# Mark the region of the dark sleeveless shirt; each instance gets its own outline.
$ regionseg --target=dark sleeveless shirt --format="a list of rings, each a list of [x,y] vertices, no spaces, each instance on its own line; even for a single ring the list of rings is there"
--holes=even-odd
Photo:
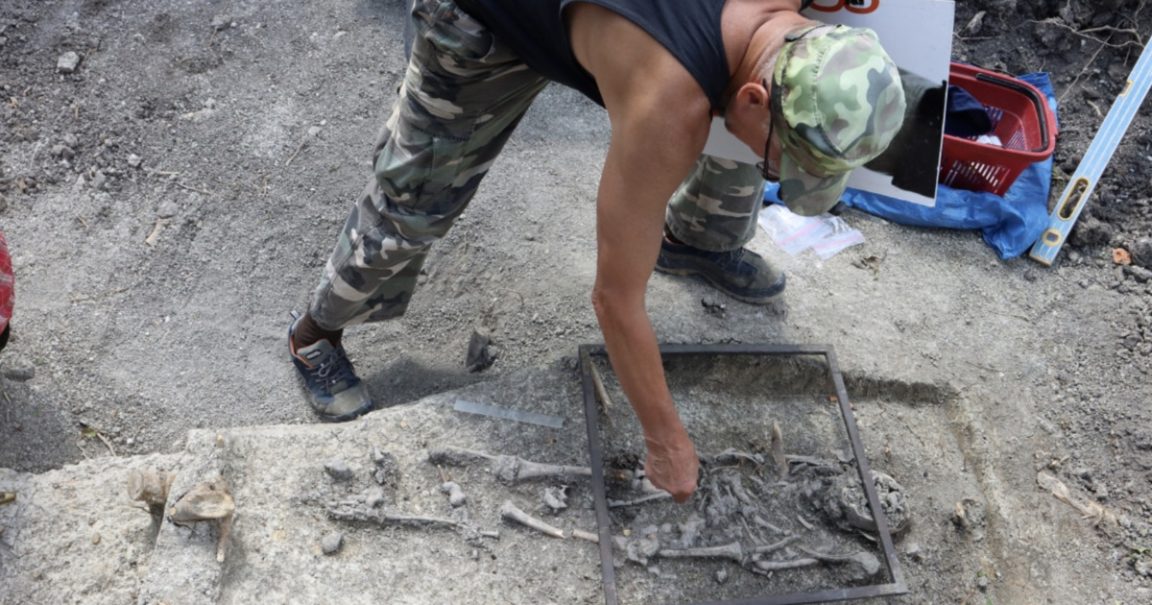
[[[571,48],[563,12],[573,2],[586,2],[604,7],[632,21],[668,50],[697,81],[716,109],[722,108],[722,98],[729,81],[729,70],[721,30],[721,14],[726,0],[455,0],[459,6],[490,29],[498,40],[510,46],[527,65],[545,77],[576,89],[603,106],[603,101],[594,79],[578,62]]]

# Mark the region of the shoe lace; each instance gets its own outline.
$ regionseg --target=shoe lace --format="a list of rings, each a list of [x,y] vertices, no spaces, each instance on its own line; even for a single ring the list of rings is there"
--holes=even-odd
[[[342,383],[349,384],[355,382],[356,378],[352,365],[343,349],[338,347],[325,359],[318,364],[313,373],[316,377],[321,379],[328,387]]]

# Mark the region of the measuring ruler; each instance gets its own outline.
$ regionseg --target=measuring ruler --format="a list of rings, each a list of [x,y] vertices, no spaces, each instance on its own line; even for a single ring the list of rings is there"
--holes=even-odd
[[[1115,101],[1084,156],[1050,215],[1048,228],[1030,250],[1031,258],[1047,266],[1051,266],[1095,188],[1099,179],[1135,116],[1152,85],[1152,52],[1146,44],[1129,77],[1126,85]]]

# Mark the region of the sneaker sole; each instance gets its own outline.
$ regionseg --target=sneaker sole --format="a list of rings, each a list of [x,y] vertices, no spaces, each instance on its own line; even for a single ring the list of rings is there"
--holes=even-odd
[[[665,274],[697,278],[730,297],[745,303],[756,305],[766,305],[772,303],[782,295],[786,286],[786,276],[782,274],[770,294],[754,297],[737,294],[729,290],[703,272],[693,268],[668,268],[657,264],[654,270]]]

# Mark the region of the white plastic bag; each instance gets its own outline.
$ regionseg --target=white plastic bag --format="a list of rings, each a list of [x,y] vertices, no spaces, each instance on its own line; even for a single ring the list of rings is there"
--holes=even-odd
[[[863,234],[849,225],[843,219],[826,213],[812,217],[804,217],[791,212],[782,205],[773,204],[761,209],[758,220],[759,224],[779,247],[790,255],[794,256],[810,248],[824,261],[845,249],[864,242]]]

